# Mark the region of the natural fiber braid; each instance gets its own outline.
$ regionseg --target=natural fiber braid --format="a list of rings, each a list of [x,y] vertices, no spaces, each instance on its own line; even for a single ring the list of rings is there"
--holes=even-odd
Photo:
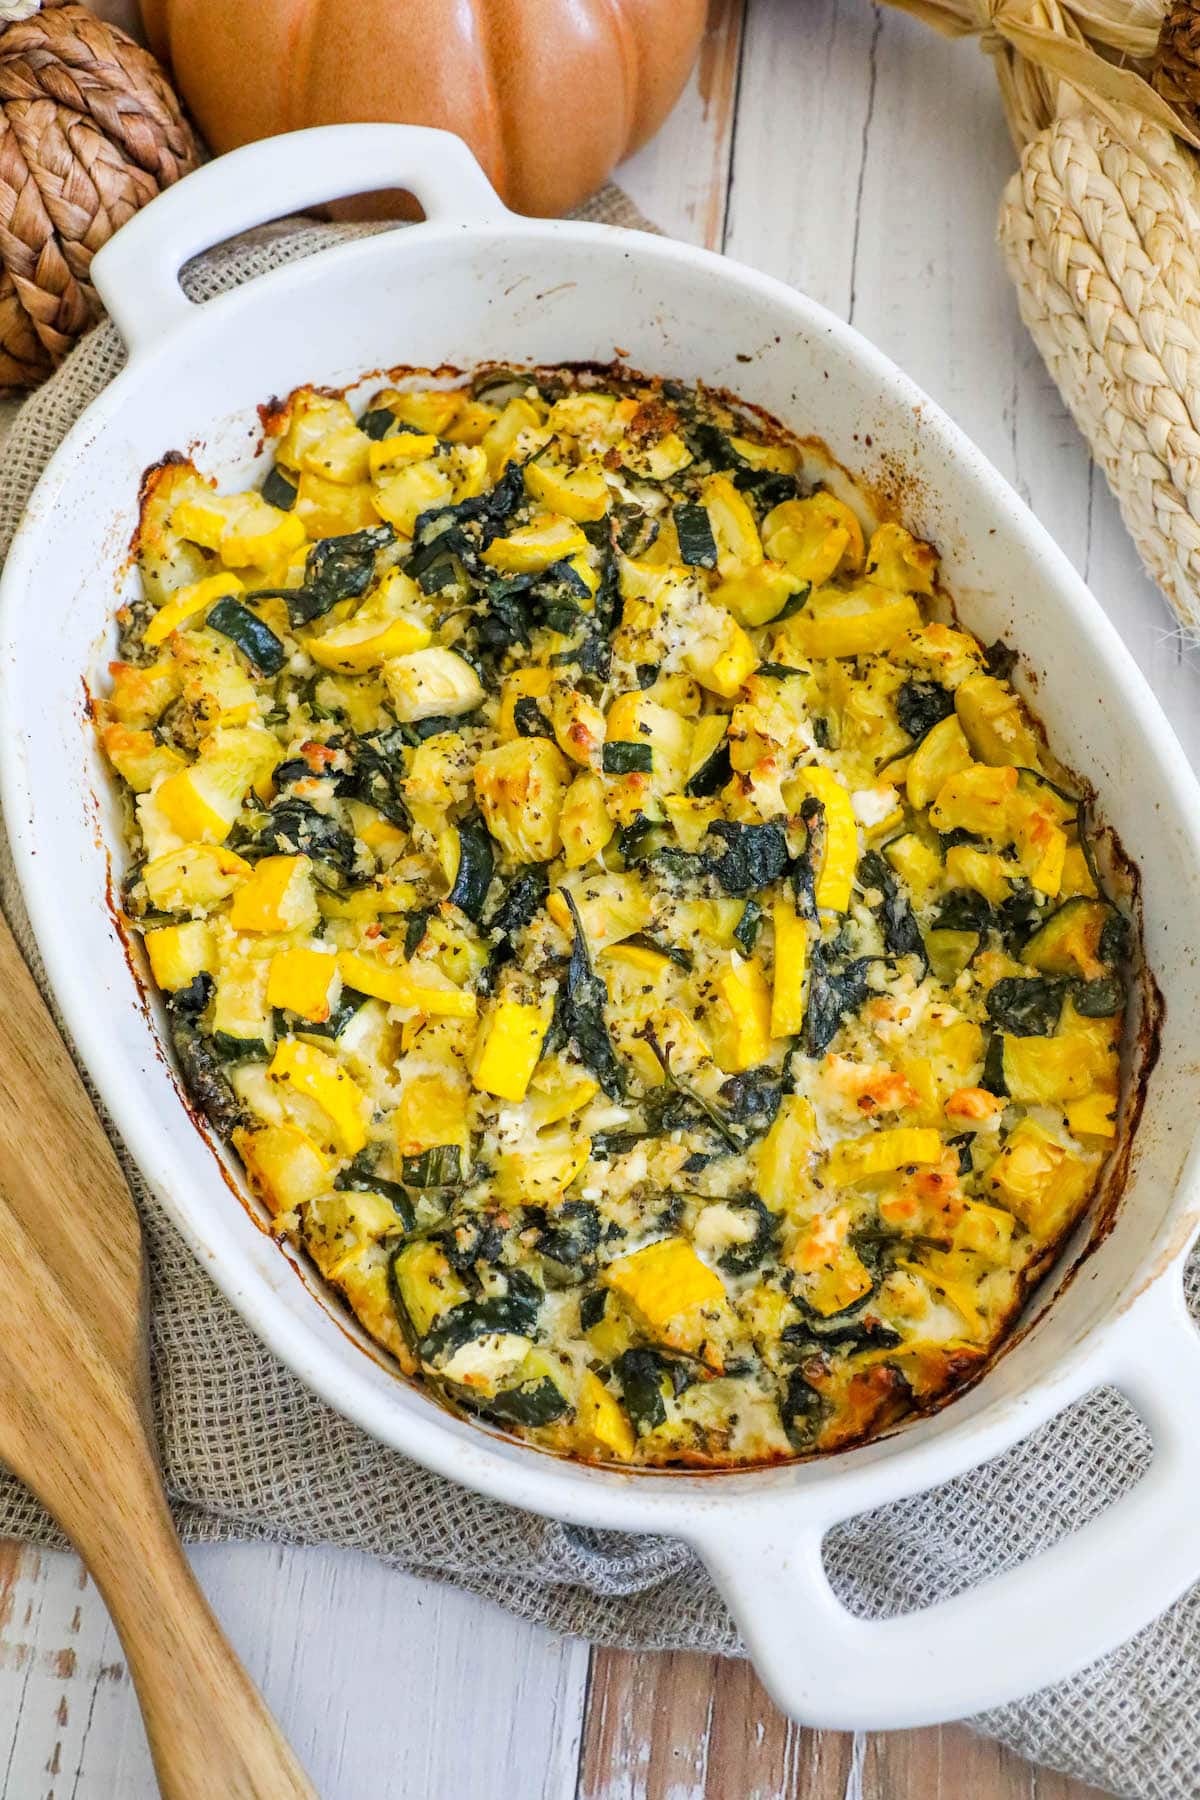
[[[46,0],[40,14],[2,30],[0,37],[0,388],[32,385],[56,364],[97,310],[87,277],[92,255],[134,211],[196,164],[197,145],[164,78],[149,54],[73,0]]]
[[[999,232],[1025,321],[1062,395],[1102,467],[1150,575],[1159,583],[1186,628],[1200,631],[1200,270],[1195,247],[1200,241],[1200,199],[1193,160],[1164,131],[1129,117],[1119,138],[1096,114],[1082,111],[1059,117],[1024,148],[1020,171],[1004,191]]]

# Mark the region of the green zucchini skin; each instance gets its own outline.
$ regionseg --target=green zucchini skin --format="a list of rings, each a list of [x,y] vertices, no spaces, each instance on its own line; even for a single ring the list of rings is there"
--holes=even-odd
[[[278,674],[285,665],[287,655],[284,645],[278,636],[247,607],[230,596],[218,601],[207,614],[207,624],[229,638],[257,669],[268,675]]]
[[[463,1178],[461,1147],[456,1143],[432,1147],[418,1154],[403,1157],[403,1177],[406,1186],[423,1189],[439,1188],[458,1185]]]
[[[603,746],[602,765],[605,774],[622,775],[633,773],[651,773],[653,769],[653,751],[651,745],[625,741],[610,741]]]
[[[298,491],[298,487],[290,481],[283,470],[275,463],[263,483],[262,494],[265,501],[279,510],[289,511],[294,507]]]
[[[717,567],[718,550],[706,509],[701,504],[682,502],[672,508],[682,563],[711,570]]]

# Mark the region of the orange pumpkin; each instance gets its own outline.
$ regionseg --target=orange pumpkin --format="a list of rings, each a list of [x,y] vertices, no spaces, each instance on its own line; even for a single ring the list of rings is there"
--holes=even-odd
[[[345,121],[400,121],[447,128],[465,138],[506,203],[524,213],[551,215],[566,211],[600,185],[618,161],[652,135],[678,97],[700,43],[706,0],[141,0],[145,27],[157,55],[171,64],[176,82],[210,145],[219,151],[298,127]]]

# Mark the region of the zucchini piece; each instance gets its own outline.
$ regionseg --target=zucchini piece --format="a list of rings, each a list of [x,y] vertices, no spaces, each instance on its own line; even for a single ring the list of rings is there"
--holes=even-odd
[[[1106,960],[1102,953],[1105,928],[1112,916],[1112,909],[1105,900],[1074,896],[1056,909],[1026,943],[1020,953],[1023,961],[1035,968],[1050,973],[1067,975],[1076,974],[1088,982],[1104,975]]]
[[[715,794],[732,779],[732,769],[727,734],[729,718],[720,712],[702,716],[697,722],[693,736],[684,793],[690,798],[708,798]]]
[[[265,675],[277,675],[289,657],[280,638],[238,599],[226,597],[213,607],[204,623],[234,643],[246,659]]]
[[[473,1339],[497,1333],[530,1336],[536,1326],[541,1291],[517,1271],[508,1271],[509,1291],[474,1301],[466,1298],[447,1311],[440,1311],[435,1322],[420,1341],[418,1354],[423,1362],[432,1363],[456,1350]],[[466,1292],[446,1261],[446,1266],[457,1289]]]
[[[448,897],[473,923],[478,924],[482,918],[493,873],[495,857],[492,839],[481,819],[476,815],[462,821],[457,827],[459,850],[458,868]]]
[[[388,1274],[389,1288],[398,1321],[406,1338],[424,1359],[423,1347],[441,1320],[454,1320],[456,1314],[474,1311],[468,1291],[452,1267],[440,1242],[432,1237],[399,1246],[389,1262]],[[459,1342],[472,1334],[468,1329]]]
[[[533,1373],[517,1387],[502,1390],[480,1405],[480,1410],[489,1417],[505,1423],[524,1428],[546,1427],[559,1419],[569,1410],[570,1403],[551,1376]],[[531,1354],[523,1367],[543,1359]]]
[[[339,1172],[333,1182],[334,1190],[374,1194],[391,1204],[404,1231],[409,1233],[415,1228],[416,1218],[412,1202],[403,1185],[377,1175],[358,1158],[353,1163]]]
[[[422,1189],[441,1188],[458,1185],[462,1180],[462,1152],[459,1143],[434,1146],[416,1155],[402,1157],[403,1181],[408,1186]]]
[[[640,1437],[648,1433],[666,1421],[666,1400],[683,1392],[695,1379],[687,1365],[658,1351],[645,1348],[628,1349],[617,1358],[612,1367],[620,1382],[625,1406]]]
[[[397,424],[397,417],[388,407],[371,407],[366,410],[358,420],[358,429],[373,441],[380,441],[387,436]]]
[[[261,491],[263,499],[269,504],[282,511],[290,511],[294,506],[297,496],[298,488],[276,463],[268,472],[264,480]]]
[[[692,502],[679,502],[673,508],[673,515],[679,546],[681,562],[686,565],[713,570],[717,568],[718,554],[717,545],[707,511],[703,506]]]
[[[932,928],[925,933],[925,946],[931,968],[939,980],[951,986],[967,966],[979,948],[979,935],[976,931]]]
[[[611,741],[604,744],[602,752],[602,769],[605,774],[621,776],[632,773],[651,773],[653,769],[653,750],[651,745],[624,741]]]

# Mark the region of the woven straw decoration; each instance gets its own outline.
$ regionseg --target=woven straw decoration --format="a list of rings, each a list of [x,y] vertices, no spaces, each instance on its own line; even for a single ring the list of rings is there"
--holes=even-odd
[[[1103,471],[1146,567],[1187,631],[1200,634],[1200,162],[1183,141],[1200,144],[1200,0],[1082,0],[891,0],[950,35],[976,34],[996,63],[1005,109],[1022,158],[1002,198],[998,232],[1023,317],[1060,392]]]
[[[1020,168],[1005,190],[1000,215],[1000,238],[1024,319],[1065,401],[1100,465],[1149,572],[1187,629],[1200,632],[1200,204],[1193,156],[1158,128],[1131,118],[1121,137],[1093,112],[1059,117],[1024,149]]]
[[[128,217],[197,162],[197,146],[169,86],[154,60],[123,33],[105,24],[74,0],[44,0],[40,12],[30,13],[28,0],[0,0],[0,390],[34,385],[48,374],[96,315],[97,300],[87,278],[92,255]]]

